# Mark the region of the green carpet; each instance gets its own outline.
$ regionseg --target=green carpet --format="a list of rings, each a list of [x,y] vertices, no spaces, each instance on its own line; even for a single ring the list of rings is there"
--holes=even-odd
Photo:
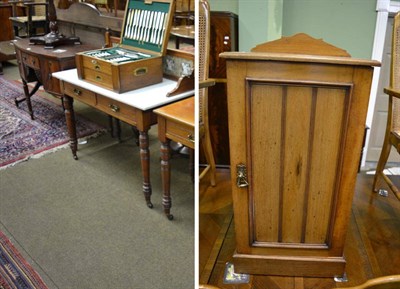
[[[0,229],[17,243],[21,252],[30,262],[50,288],[96,288],[175,289],[194,288],[194,190],[188,171],[188,158],[172,158],[172,171],[171,188],[173,221],[166,220],[162,207],[159,143],[157,137],[157,128],[153,127],[150,132],[151,172],[153,210],[147,207],[143,196],[139,149],[135,144],[130,128],[123,129],[124,142],[119,143],[107,134],[79,146],[78,156],[80,160],[74,161],[69,149],[59,151],[41,158],[18,164],[8,169],[0,171]]]

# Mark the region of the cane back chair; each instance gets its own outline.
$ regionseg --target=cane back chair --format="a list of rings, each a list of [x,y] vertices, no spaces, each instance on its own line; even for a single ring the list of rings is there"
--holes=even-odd
[[[215,186],[215,180],[216,170],[215,161],[213,153],[209,131],[208,114],[208,86],[213,85],[214,81],[210,80],[208,76],[209,68],[210,35],[210,12],[209,5],[207,0],[199,0],[199,14],[198,41],[199,53],[198,64],[199,70],[198,74],[199,80],[199,143],[203,151],[208,164],[205,170],[200,175],[200,179],[204,177],[209,170],[210,174],[210,181],[212,186]]]
[[[400,201],[400,192],[396,186],[384,172],[385,167],[390,153],[391,147],[394,146],[399,154],[400,152],[400,12],[394,18],[393,24],[392,45],[390,76],[389,87],[384,89],[384,91],[389,97],[388,113],[386,130],[382,149],[376,170],[373,186],[373,191],[377,192],[380,188],[380,181],[384,180],[395,195]]]

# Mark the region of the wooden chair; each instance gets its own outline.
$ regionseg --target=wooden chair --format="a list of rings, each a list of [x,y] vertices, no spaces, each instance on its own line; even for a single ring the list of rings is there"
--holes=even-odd
[[[203,151],[208,164],[205,170],[200,175],[200,179],[204,177],[209,170],[210,172],[210,181],[212,186],[215,186],[216,166],[209,132],[208,111],[208,89],[207,87],[215,84],[215,80],[210,80],[208,76],[209,68],[210,32],[210,12],[209,5],[207,0],[199,0],[199,16],[198,39],[199,54],[198,63],[199,70],[198,74],[199,84],[199,143]]]
[[[13,6],[13,16],[9,18],[11,22],[14,29],[14,37],[28,37],[44,35],[49,32],[48,7],[48,2],[18,1],[9,1]],[[18,5],[26,8],[26,16],[18,16],[17,9]],[[36,11],[40,6],[44,6],[44,11],[41,15],[37,15]],[[22,29],[23,34],[19,34]]]
[[[392,45],[390,80],[389,87],[384,89],[384,92],[389,95],[389,100],[387,122],[385,136],[381,153],[377,166],[373,186],[373,191],[377,192],[380,188],[380,181],[384,180],[399,200],[400,200],[400,193],[398,189],[390,179],[384,173],[384,171],[392,146],[396,148],[397,152],[400,153],[400,77],[400,12],[395,16],[393,24]]]
[[[363,284],[351,287],[342,287],[342,289],[399,289],[400,287],[400,275],[390,275],[392,276],[387,276],[371,279],[364,283]]]

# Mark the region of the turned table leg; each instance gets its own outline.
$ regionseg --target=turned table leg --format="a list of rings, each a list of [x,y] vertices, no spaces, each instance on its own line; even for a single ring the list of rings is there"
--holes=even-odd
[[[170,140],[167,139],[163,142],[161,142],[161,172],[162,182],[163,194],[162,203],[164,208],[164,212],[168,219],[172,220],[174,215],[170,214],[170,209],[172,205],[170,193],[170,161],[169,163],[170,155]]]
[[[64,95],[62,99],[63,99],[63,104],[67,127],[70,140],[70,146],[73,156],[73,157],[76,161],[78,159],[77,154],[77,138],[76,127],[75,116],[73,106],[73,98],[70,97],[66,95]]]
[[[153,204],[151,202],[151,197],[152,191],[150,181],[150,160],[149,141],[148,130],[144,130],[146,131],[139,131],[139,138],[140,154],[142,171],[143,179],[143,192],[145,197],[146,203],[149,208],[153,208]]]

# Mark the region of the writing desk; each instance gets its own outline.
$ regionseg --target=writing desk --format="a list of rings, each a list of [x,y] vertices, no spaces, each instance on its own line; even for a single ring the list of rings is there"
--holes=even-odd
[[[22,101],[26,100],[31,117],[33,120],[33,112],[30,97],[34,95],[41,85],[48,92],[57,97],[61,97],[62,93],[60,87],[59,80],[52,77],[53,72],[71,69],[76,67],[75,60],[75,54],[78,52],[90,50],[96,48],[91,44],[68,45],[59,46],[55,49],[45,49],[43,45],[33,45],[29,43],[29,38],[13,40],[20,74],[22,80],[25,97],[26,98],[15,100],[17,106]],[[30,92],[27,83],[36,82],[35,86]]]
[[[161,143],[161,171],[163,191],[163,201],[164,211],[168,219],[172,220],[173,216],[170,212],[171,205],[170,188],[170,166],[169,162],[170,156],[170,147],[169,145],[171,140],[183,144],[191,149],[195,149],[194,126],[194,96],[165,106],[164,106],[153,111],[158,115],[158,136]]]
[[[148,129],[157,122],[157,118],[152,109],[157,108],[187,97],[194,94],[194,90],[189,91],[168,97],[166,95],[176,87],[178,82],[164,78],[162,82],[157,84],[119,94],[79,79],[77,73],[76,69],[55,72],[52,76],[60,80],[60,84],[63,95],[63,102],[72,153],[74,158],[77,159],[77,138],[73,103],[74,99],[81,101],[113,117],[121,120],[136,127],[139,132],[139,139],[140,153],[143,181],[143,191],[148,208],[154,207],[151,202],[150,161]]]

